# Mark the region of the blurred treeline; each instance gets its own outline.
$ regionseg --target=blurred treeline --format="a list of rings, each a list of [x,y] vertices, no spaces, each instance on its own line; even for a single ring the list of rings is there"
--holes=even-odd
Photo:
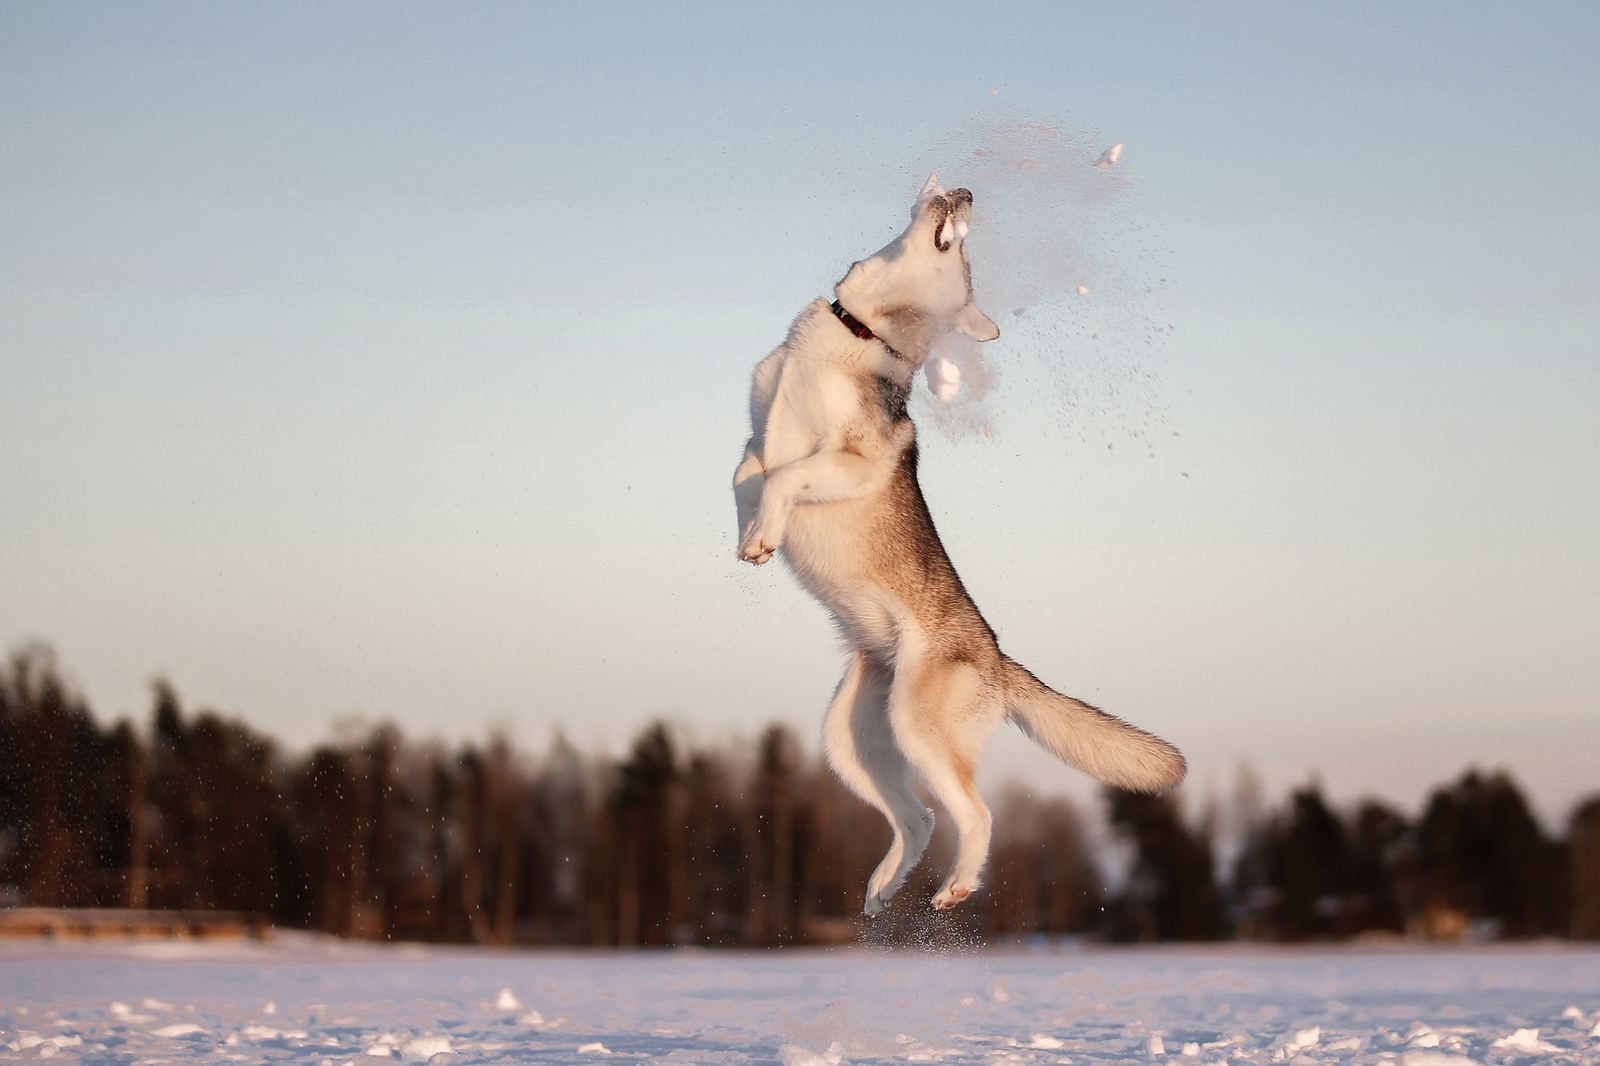
[[[123,720],[106,730],[61,679],[48,653],[33,648],[14,657],[0,683],[0,902],[38,906],[234,910],[349,937],[486,943],[771,945],[838,941],[918,921],[952,848],[942,832],[887,920],[858,918],[866,881],[890,841],[886,825],[777,725],[748,747],[687,748],[666,724],[648,726],[621,760],[582,755],[559,737],[539,756],[515,752],[504,741],[455,749],[407,741],[391,726],[299,755],[216,713],[185,714],[173,689],[158,683],[147,731]],[[1349,812],[1331,810],[1313,785],[1273,810],[1253,796],[1188,816],[1177,799],[1107,792],[1108,825],[1096,826],[1063,798],[1037,798],[1019,789],[992,798],[996,831],[982,894],[941,921],[964,937],[998,940],[1078,933],[1120,940],[1251,938],[1301,940],[1371,935],[1600,937],[1600,794],[1577,806],[1561,840],[1548,837],[1507,775],[1472,772],[1436,790],[1417,819],[1370,801]]]

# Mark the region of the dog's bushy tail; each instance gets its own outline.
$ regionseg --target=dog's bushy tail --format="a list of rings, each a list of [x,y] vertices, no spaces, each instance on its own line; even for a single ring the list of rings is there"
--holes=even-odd
[[[1186,775],[1186,759],[1170,744],[1088,704],[1055,692],[1014,661],[1004,658],[1005,698],[1008,718],[1022,729],[1030,738],[1057,757],[1106,784],[1141,793],[1160,793],[1175,787]]]

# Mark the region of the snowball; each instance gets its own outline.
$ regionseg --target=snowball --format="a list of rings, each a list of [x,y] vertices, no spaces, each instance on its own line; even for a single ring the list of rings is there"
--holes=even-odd
[[[118,1021],[133,1024],[147,1023],[155,1020],[154,1016],[134,1012],[127,1003],[113,1001],[108,1008],[109,1015]]]
[[[1305,1047],[1316,1047],[1322,1038],[1322,1026],[1313,1026],[1309,1029],[1300,1029],[1290,1040],[1286,1040],[1282,1044],[1292,1052],[1297,1052]]]
[[[1089,294],[1090,290],[1086,285],[1079,284],[1076,288],[1077,293],[1081,296],[1085,296]]]
[[[1538,1039],[1539,1028],[1522,1028],[1516,1030],[1512,1035],[1495,1040],[1490,1046],[1494,1048],[1507,1048],[1518,1051],[1534,1052],[1559,1050],[1555,1046]]]
[[[1407,1051],[1401,1057],[1401,1066],[1480,1066],[1475,1060],[1468,1058],[1435,1051]]]
[[[516,996],[510,986],[501,987],[493,1005],[496,1010],[508,1013],[522,1010],[524,1005]]]
[[[425,1035],[405,1042],[399,1049],[403,1058],[409,1061],[425,1061],[437,1054],[450,1054],[452,1050],[448,1037],[442,1036]]]
[[[307,1033],[302,1030],[279,1030],[272,1027],[255,1024],[247,1025],[238,1035],[246,1039],[255,1042],[285,1038],[290,1039],[306,1039]]]
[[[831,1044],[824,1053],[819,1054],[801,1046],[793,1044],[787,1044],[780,1047],[779,1054],[784,1066],[839,1066],[843,1060],[842,1047],[836,1042]]]
[[[951,403],[959,391],[961,382],[961,370],[955,363],[941,355],[926,367],[926,379],[929,390],[945,404]]]

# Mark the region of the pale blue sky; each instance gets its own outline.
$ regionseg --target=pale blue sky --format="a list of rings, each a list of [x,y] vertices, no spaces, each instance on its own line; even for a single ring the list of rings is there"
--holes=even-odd
[[[796,5],[774,13],[733,5],[439,6],[3,4],[0,26],[0,648],[47,639],[102,715],[146,715],[151,677],[301,745],[353,713],[455,738],[502,726],[532,745],[562,722],[579,743],[618,747],[648,718],[666,713],[708,740],[782,719],[811,739],[841,665],[828,622],[779,568],[737,568],[729,477],[743,442],[748,371],[802,305],[896,232],[928,165],[961,182],[960,132],[1022,118],[1123,143],[1134,186],[1105,257],[1161,256],[1160,315],[1173,326],[1140,409],[1102,394],[1063,415],[1018,389],[999,395],[996,440],[925,433],[924,485],[957,565],[1010,652],[1054,684],[1167,736],[1190,753],[1198,786],[1225,789],[1245,759],[1276,789],[1318,773],[1337,798],[1375,792],[1407,805],[1470,761],[1511,767],[1550,815],[1600,785],[1600,418],[1599,8],[1592,5],[1069,5]],[[1006,739],[990,772],[1084,793],[1082,779]],[[1149,454],[1102,444],[1154,407],[1174,432]]]

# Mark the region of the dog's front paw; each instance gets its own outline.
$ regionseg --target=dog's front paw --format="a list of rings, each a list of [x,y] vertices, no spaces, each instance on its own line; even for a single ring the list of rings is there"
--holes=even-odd
[[[738,559],[760,565],[768,562],[780,545],[781,538],[757,529],[751,532],[741,543],[738,550]]]

